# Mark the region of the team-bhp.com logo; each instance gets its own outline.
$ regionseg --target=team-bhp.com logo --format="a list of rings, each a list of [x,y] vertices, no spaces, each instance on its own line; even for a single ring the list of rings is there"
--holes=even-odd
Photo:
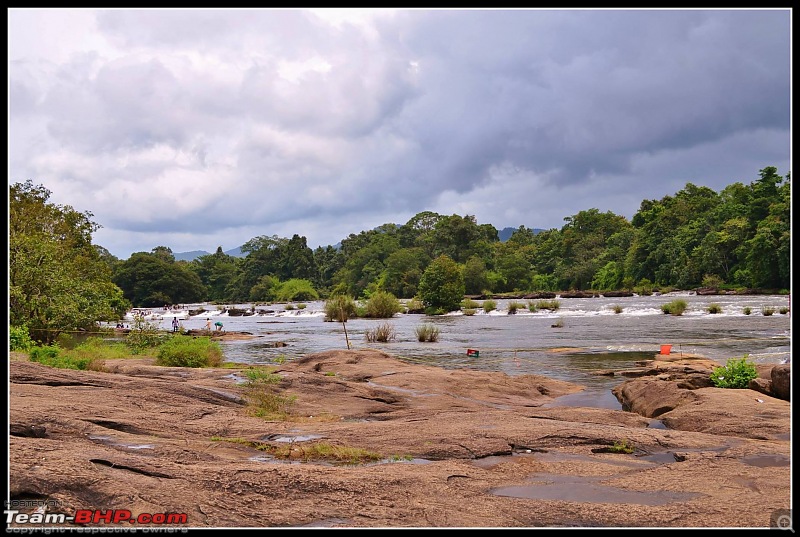
[[[72,515],[56,512],[47,512],[56,506],[40,501],[35,501],[37,505],[21,505],[19,501],[6,502],[5,516],[7,525],[29,526],[33,525],[40,526],[94,525],[113,524],[125,524],[141,526],[147,525],[162,526],[187,524],[189,516],[185,513],[142,513],[134,515],[129,509],[112,509],[108,510],[92,509],[78,509]],[[32,508],[33,512],[26,512]]]

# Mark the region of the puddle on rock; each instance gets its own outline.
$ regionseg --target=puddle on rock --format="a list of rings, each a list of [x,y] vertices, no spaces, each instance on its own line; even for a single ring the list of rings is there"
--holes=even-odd
[[[130,444],[122,442],[114,441],[116,440],[112,437],[104,435],[90,435],[87,437],[91,440],[99,442],[107,445],[126,448],[131,449],[153,449],[155,446],[151,444]]]
[[[698,493],[694,493],[667,491],[636,491],[598,484],[597,481],[609,478],[600,476],[574,476],[554,474],[538,474],[531,478],[544,483],[516,486],[499,487],[489,490],[494,495],[528,499],[547,500],[558,500],[585,503],[619,503],[645,505],[653,506],[688,500],[698,496]]]
[[[756,455],[749,455],[742,458],[742,462],[746,464],[762,468],[767,467],[789,466],[790,460],[788,456],[777,454],[758,454]]]
[[[609,389],[600,391],[594,390],[583,390],[583,391],[562,396],[556,398],[551,402],[542,405],[542,408],[567,407],[584,407],[622,410],[622,405]]]
[[[309,434],[305,435],[281,434],[270,434],[261,438],[262,441],[269,441],[283,443],[303,442],[323,438],[322,435]]]
[[[648,423],[647,427],[653,429],[662,429],[664,430],[669,429],[666,425],[662,420],[654,419],[653,419]]]

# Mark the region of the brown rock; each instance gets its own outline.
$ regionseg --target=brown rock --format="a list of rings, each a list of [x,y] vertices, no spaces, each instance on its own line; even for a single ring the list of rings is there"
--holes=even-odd
[[[772,392],[775,397],[788,401],[790,400],[791,376],[791,368],[790,364],[780,364],[774,366],[771,371]]]
[[[558,397],[578,392],[581,386],[540,376],[444,369],[405,362],[374,350],[319,352],[272,368],[281,379],[270,394],[295,397],[285,417],[260,418],[252,414],[242,368],[190,369],[157,367],[151,359],[107,360],[107,372],[58,370],[15,358],[9,362],[9,415],[15,431],[26,433],[9,437],[9,483],[11,500],[46,499],[67,515],[78,509],[126,509],[134,513],[187,513],[189,527],[208,528],[350,527],[354,528],[501,527],[768,527],[768,512],[790,508],[789,403],[747,390],[680,389],[667,373],[625,381],[623,389],[633,406],[663,418],[673,429],[648,428],[650,420],[634,413],[600,408],[558,407]],[[335,463],[317,454],[348,447],[378,454],[378,462],[352,464]],[[614,453],[619,442],[635,447],[632,454]],[[286,459],[276,459],[268,449],[286,448]],[[770,462],[769,472],[758,466],[765,460]]]

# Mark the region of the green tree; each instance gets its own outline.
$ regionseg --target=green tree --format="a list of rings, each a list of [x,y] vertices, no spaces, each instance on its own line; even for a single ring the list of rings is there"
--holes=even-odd
[[[120,265],[113,277],[113,281],[123,290],[125,298],[137,307],[155,307],[172,304],[197,302],[203,300],[208,292],[196,272],[190,269],[187,263],[179,262],[170,262],[164,256],[152,253],[142,252],[137,252]]]
[[[466,262],[463,269],[463,275],[466,294],[481,294],[485,290],[491,290],[490,287],[485,263],[479,256],[472,256]]]
[[[23,183],[16,183],[10,186],[9,207],[9,325],[14,326],[27,326],[31,337],[36,341],[48,344],[56,339],[60,332],[76,330],[92,330],[98,321],[111,321],[119,319],[130,306],[121,289],[112,283],[109,263],[100,256],[101,250],[92,245],[91,236],[100,226],[91,220],[91,212],[79,212],[70,206],[57,205],[49,202],[51,192],[42,185],[34,185],[30,180]]]
[[[463,276],[459,266],[456,262],[446,255],[441,255],[433,260],[423,273],[419,287],[419,294],[424,306],[438,311],[455,311],[459,309],[465,291]]]

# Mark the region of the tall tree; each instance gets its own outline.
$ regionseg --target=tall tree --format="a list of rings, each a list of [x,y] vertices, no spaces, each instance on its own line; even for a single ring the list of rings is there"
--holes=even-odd
[[[32,339],[45,343],[52,342],[62,331],[91,330],[98,321],[111,321],[119,319],[131,305],[124,299],[121,289],[111,282],[111,267],[101,256],[101,250],[93,246],[91,234],[101,226],[92,221],[92,212],[77,212],[72,206],[57,205],[49,202],[51,192],[42,185],[34,185],[31,180],[10,185],[9,217],[9,321],[12,326],[27,325]]]

